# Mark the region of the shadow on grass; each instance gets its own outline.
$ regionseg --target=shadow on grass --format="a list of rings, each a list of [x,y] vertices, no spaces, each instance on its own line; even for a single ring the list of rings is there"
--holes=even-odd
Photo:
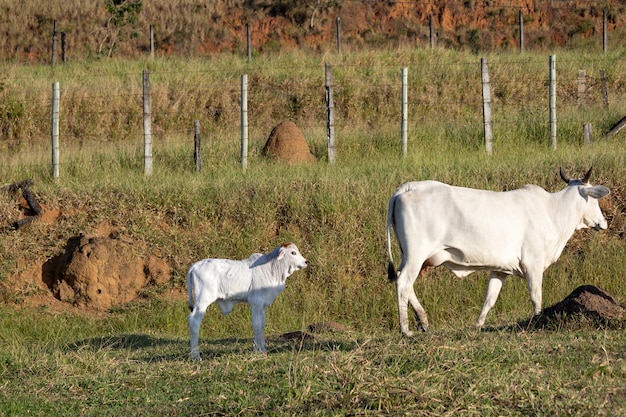
[[[171,361],[184,359],[183,350],[187,345],[184,340],[170,338],[156,337],[145,334],[123,334],[121,335],[111,335],[95,337],[74,342],[65,346],[68,351],[77,351],[87,350],[95,352],[108,350],[109,351],[127,351],[134,354],[139,353],[147,353],[138,359],[146,362]]]
[[[358,346],[358,341],[350,340],[348,336],[342,333],[323,335],[312,335],[308,333],[298,331],[280,335],[270,335],[266,337],[267,349],[267,355],[291,352],[334,351],[340,351],[345,352],[353,350]],[[228,339],[219,339],[215,340],[207,339],[200,341],[201,354],[203,358],[216,358],[227,355],[252,354],[253,350],[253,338],[230,338]]]
[[[137,360],[145,362],[156,362],[185,361],[189,360],[189,340],[159,337],[143,334],[123,334],[89,338],[71,343],[66,346],[66,350],[73,351],[89,350],[95,352],[106,350],[113,351],[128,351]],[[287,338],[277,335],[267,337],[267,349],[268,355],[294,351],[349,351],[355,349],[358,343],[354,341],[347,340],[345,336],[334,338],[317,337]],[[200,344],[201,354],[204,359],[217,358],[225,356],[253,354],[253,338],[226,338],[224,339],[201,339]]]
[[[626,320],[622,319],[608,319],[599,315],[586,313],[563,313],[555,314],[548,312],[547,314],[541,313],[530,318],[521,320],[515,323],[499,326],[485,326],[480,329],[484,332],[508,332],[513,333],[528,332],[551,331],[603,330],[622,330],[626,329]]]

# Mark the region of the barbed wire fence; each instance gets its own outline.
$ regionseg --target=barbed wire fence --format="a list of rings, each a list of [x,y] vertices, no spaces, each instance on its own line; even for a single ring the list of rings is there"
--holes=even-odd
[[[378,68],[383,72],[397,73],[397,77],[383,78],[368,66],[356,68],[364,77],[346,79],[345,73],[355,73],[339,64],[324,66],[332,71],[332,121],[324,67],[314,69],[319,76],[304,80],[285,79],[281,81],[260,83],[254,73],[239,75],[248,77],[246,92],[236,78],[225,84],[222,79],[216,89],[227,97],[229,108],[205,106],[188,115],[176,105],[194,92],[196,78],[209,78],[214,74],[198,72],[176,75],[190,82],[164,83],[173,74],[153,72],[119,74],[109,82],[119,85],[130,83],[121,99],[131,104],[128,114],[108,103],[121,98],[88,88],[100,75],[87,75],[67,86],[57,82],[47,92],[28,90],[22,93],[40,115],[52,115],[52,119],[40,116],[33,122],[39,132],[49,132],[50,142],[40,139],[41,149],[29,146],[6,152],[0,160],[0,167],[17,167],[34,160],[38,165],[52,154],[50,171],[54,177],[62,176],[63,172],[81,168],[64,149],[63,142],[85,153],[97,154],[105,149],[114,154],[124,154],[128,164],[140,170],[143,161],[145,175],[150,175],[152,154],[145,141],[148,136],[157,153],[173,145],[189,148],[190,167],[193,154],[205,153],[204,164],[210,166],[211,156],[195,147],[200,146],[197,131],[203,130],[202,138],[204,146],[225,142],[232,144],[241,141],[241,147],[219,156],[234,159],[246,157],[246,161],[239,160],[245,170],[248,160],[246,136],[259,147],[275,124],[285,119],[293,119],[299,126],[317,136],[317,142],[327,141],[328,157],[318,149],[317,156],[334,164],[334,154],[364,143],[346,139],[343,132],[348,129],[376,132],[375,123],[397,124],[397,136],[390,139],[402,154],[418,145],[413,139],[421,126],[431,123],[432,114],[470,126],[474,132],[482,132],[480,140],[489,154],[499,146],[498,137],[502,132],[526,129],[520,120],[509,116],[512,112],[530,114],[544,120],[542,129],[547,132],[552,124],[552,99],[556,109],[607,109],[611,94],[621,96],[624,91],[608,91],[607,85],[623,88],[625,83],[608,82],[604,69],[589,75],[583,68],[588,65],[595,68],[612,62],[604,60],[564,63],[564,70],[557,70],[558,78],[552,81],[547,56],[544,62],[527,59],[509,61],[497,60],[488,62],[488,98],[484,76],[487,59],[450,64],[457,66],[469,66],[474,78],[452,90],[454,95],[443,94],[442,87],[451,68],[439,64],[434,77],[438,82],[423,86],[409,67],[398,66]],[[591,125],[606,121],[587,120],[577,133],[586,143],[593,140]],[[351,121],[356,112],[365,110],[376,115],[376,120],[356,124]],[[252,134],[231,122],[239,119],[245,107]],[[512,67],[524,68],[515,79],[507,76]],[[280,109],[267,109],[264,102],[283,103]],[[611,133],[604,127],[595,131],[596,138]],[[336,137],[330,143],[330,125],[336,130]],[[364,98],[355,92],[366,89],[371,92]],[[111,124],[102,129],[103,119]],[[151,105],[146,112],[146,98]],[[95,101],[98,106],[86,106]],[[6,98],[12,93],[4,91]]]

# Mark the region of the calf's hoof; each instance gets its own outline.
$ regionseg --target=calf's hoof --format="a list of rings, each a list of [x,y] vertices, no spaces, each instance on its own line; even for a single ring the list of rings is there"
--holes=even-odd
[[[195,350],[192,350],[190,354],[190,360],[192,361],[199,362],[201,361],[201,357],[199,351]]]

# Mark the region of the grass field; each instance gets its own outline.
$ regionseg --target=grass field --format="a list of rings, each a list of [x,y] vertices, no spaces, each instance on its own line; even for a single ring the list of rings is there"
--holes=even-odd
[[[429,314],[431,329],[410,339],[399,336],[394,288],[386,279],[385,219],[388,198],[398,185],[408,180],[435,179],[464,186],[506,191],[532,182],[554,192],[563,186],[557,172],[561,165],[572,176],[581,175],[593,164],[592,182],[608,186],[613,193],[601,204],[610,226],[605,232],[577,231],[558,262],[545,272],[544,307],[561,300],[580,284],[596,284],[623,302],[626,298],[625,188],[626,163],[620,135],[584,146],[570,134],[583,116],[570,107],[559,146],[555,151],[537,139],[544,134],[533,112],[512,104],[508,122],[497,127],[502,131],[495,156],[487,157],[480,143],[480,123],[459,126],[457,116],[412,128],[410,153],[404,158],[392,142],[398,128],[396,121],[381,122],[388,107],[360,107],[357,103],[369,93],[355,89],[344,103],[343,126],[337,164],[326,162],[323,126],[309,121],[305,130],[319,162],[311,166],[286,166],[265,161],[260,155],[261,140],[253,143],[252,162],[244,173],[239,166],[237,140],[225,140],[205,152],[205,170],[196,174],[191,167],[189,146],[173,140],[155,151],[155,173],[144,178],[140,149],[125,142],[123,135],[109,142],[71,141],[59,181],[50,179],[48,157],[16,151],[30,147],[29,141],[6,147],[1,174],[3,184],[33,177],[35,193],[47,207],[63,211],[54,224],[35,223],[17,232],[8,226],[20,215],[14,196],[0,194],[0,415],[343,415],[462,415],[491,416],[622,415],[626,413],[626,339],[623,325],[604,327],[582,320],[547,331],[525,326],[532,309],[524,280],[508,279],[483,331],[471,328],[482,304],[486,273],[457,279],[444,269],[431,271],[416,282],[416,292]],[[93,233],[102,223],[116,226],[139,254],[158,253],[172,266],[172,280],[162,287],[145,289],[137,300],[104,312],[85,311],[69,306],[29,307],[29,299],[48,295],[35,282],[28,282],[33,267],[62,252],[71,237]],[[206,257],[244,258],[253,252],[269,250],[286,240],[295,241],[311,266],[289,278],[286,289],[268,310],[268,356],[252,354],[250,314],[244,305],[225,318],[212,306],[203,323],[200,348],[205,360],[198,364],[189,362],[184,275],[191,262]],[[327,321],[342,323],[348,330],[314,335],[315,340],[288,341],[278,335]],[[445,99],[452,115],[474,119],[465,99]],[[457,56],[442,53],[446,68],[459,68],[449,79],[462,80],[467,66],[454,66]],[[592,106],[584,117],[605,126],[610,122],[602,108]],[[285,79],[290,74],[259,68],[261,79]],[[370,52],[359,58],[374,72],[378,71]],[[182,130],[175,112],[167,112],[171,129]],[[453,88],[440,82],[440,94],[453,93]],[[106,132],[106,122],[90,133],[97,136]],[[269,126],[274,119],[268,112],[260,123]],[[89,98],[77,102],[89,114]],[[124,65],[114,63],[106,71],[116,72]],[[215,125],[217,131],[228,131],[227,126]],[[367,125],[368,118],[382,123]],[[42,140],[32,139],[34,149]]]
[[[488,327],[480,332],[457,323],[445,325],[411,339],[378,330],[316,335],[315,341],[292,342],[270,337],[270,350],[267,356],[252,355],[250,338],[204,338],[202,345],[204,359],[199,365],[188,361],[187,341],[180,331],[175,334],[145,322],[129,324],[128,314],[113,314],[103,320],[86,319],[82,316],[44,314],[2,308],[2,380],[0,408],[3,415],[226,415],[396,415],[400,414],[437,415],[512,416],[540,415],[611,416],[623,415],[626,396],[623,383],[626,373],[623,330],[599,330],[584,326],[556,331],[530,331],[514,327]],[[169,312],[177,308],[170,304],[157,303],[159,307]]]

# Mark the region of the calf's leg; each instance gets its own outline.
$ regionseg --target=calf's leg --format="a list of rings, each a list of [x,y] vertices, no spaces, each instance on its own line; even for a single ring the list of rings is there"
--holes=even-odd
[[[250,305],[251,309],[252,320],[252,324],[254,337],[254,351],[261,353],[266,353],[266,348],[264,330],[266,323],[266,307],[261,304],[254,303]]]
[[[190,332],[190,356],[192,360],[200,361],[201,359],[198,346],[199,342],[199,333],[202,321],[208,307],[208,305],[196,305],[192,310],[188,317],[188,321]]]

